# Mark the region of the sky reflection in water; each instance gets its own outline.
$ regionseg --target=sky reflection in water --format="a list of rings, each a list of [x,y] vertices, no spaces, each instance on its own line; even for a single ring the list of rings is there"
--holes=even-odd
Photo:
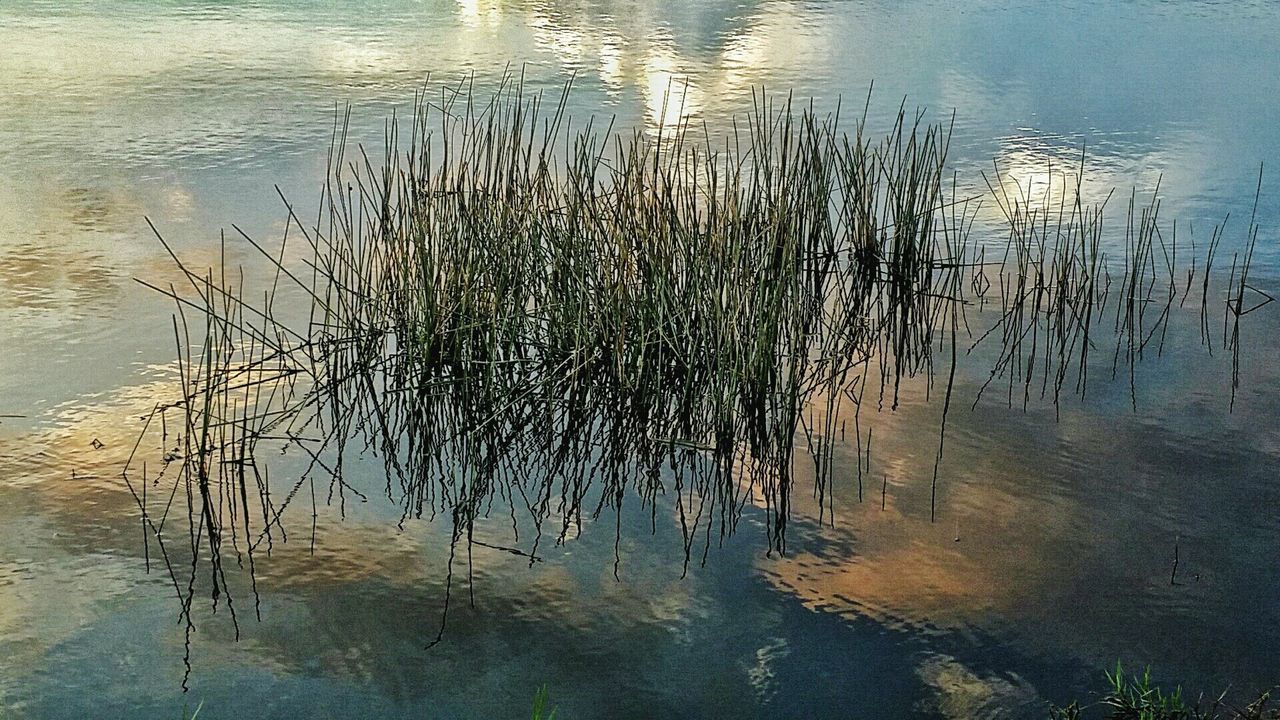
[[[1134,3],[1045,7],[1015,3],[565,2],[364,3],[358,12],[331,3],[5,3],[0,16],[0,323],[0,413],[28,416],[0,420],[0,704],[7,717],[174,716],[182,653],[175,603],[163,575],[142,573],[142,533],[116,473],[159,389],[170,383],[171,308],[131,279],[169,280],[173,269],[141,219],[149,215],[199,268],[218,260],[217,229],[233,222],[260,236],[277,237],[284,217],[273,184],[303,205],[315,196],[336,103],[354,103],[356,136],[375,141],[392,107],[404,109],[430,72],[429,91],[473,71],[482,86],[521,65],[532,88],[555,91],[573,74],[572,115],[617,116],[616,127],[647,130],[684,119],[724,130],[761,86],[857,114],[874,79],[870,127],[885,128],[902,99],[943,122],[956,110],[952,163],[976,192],[993,158],[1010,186],[1035,192],[1074,173],[1082,145],[1089,149],[1083,190],[1093,199],[1160,182],[1168,216],[1194,222],[1197,241],[1229,211],[1228,243],[1242,236],[1260,161],[1280,169],[1280,69],[1273,58],[1280,14],[1268,3]],[[1280,452],[1273,316],[1251,316],[1237,412],[1225,414],[1228,365],[1191,345],[1142,368],[1140,412],[1131,414],[1124,384],[1104,385],[1053,424],[1051,408],[1009,411],[993,400],[952,420],[938,523],[927,520],[938,406],[914,402],[875,417],[877,446],[859,505],[852,448],[837,451],[836,526],[818,525],[813,505],[801,502],[787,560],[761,557],[760,531],[748,525],[682,580],[675,518],[659,513],[656,537],[635,504],[623,520],[622,584],[612,579],[613,523],[588,528],[534,566],[496,551],[476,550],[476,610],[456,602],[444,645],[423,652],[439,620],[447,528],[422,522],[394,528],[395,508],[359,507],[345,521],[324,517],[315,558],[293,542],[261,567],[264,618],[234,644],[223,616],[201,616],[192,684],[207,717],[404,715],[429,707],[437,717],[508,716],[546,682],[564,717],[829,715],[838,710],[871,717],[1037,716],[1043,702],[1092,688],[1099,668],[1123,657],[1207,688],[1275,682],[1280,607],[1274,477]],[[1265,180],[1258,276],[1276,278],[1280,224],[1275,181]],[[1167,583],[1174,542],[1184,558],[1178,586]],[[958,397],[971,397],[982,376],[962,377]],[[979,223],[1000,222],[991,204]]]

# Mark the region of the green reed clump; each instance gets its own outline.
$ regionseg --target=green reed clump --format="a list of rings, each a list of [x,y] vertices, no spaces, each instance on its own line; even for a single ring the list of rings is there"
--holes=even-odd
[[[811,457],[819,506],[830,509],[833,454],[852,409],[861,476],[870,470],[870,430],[864,440],[858,418],[863,405],[897,407],[906,380],[945,378],[944,406],[932,481],[936,490],[957,365],[982,343],[995,344],[997,358],[983,391],[1003,381],[1008,404],[1086,393],[1091,351],[1114,344],[1112,371],[1133,377],[1138,359],[1163,346],[1170,305],[1198,280],[1178,265],[1176,226],[1166,235],[1155,194],[1145,206],[1132,195],[1121,258],[1108,259],[1103,249],[1103,203],[1087,205],[1079,189],[1041,198],[1010,196],[996,178],[989,193],[1007,220],[1007,237],[977,243],[969,238],[983,198],[960,198],[946,169],[950,130],[901,111],[885,135],[871,136],[864,116],[842,130],[839,116],[762,94],[723,138],[687,125],[624,134],[590,120],[576,127],[565,112],[567,92],[550,111],[513,78],[482,99],[468,85],[417,98],[407,122],[391,119],[379,160],[347,142],[348,116],[338,118],[317,218],[304,222],[292,208],[279,250],[270,250],[237,229],[240,239],[258,249],[273,279],[265,293],[246,292],[242,273],[192,271],[174,254],[190,288],[155,288],[174,299],[182,397],[155,410],[166,450],[158,476],[172,482],[167,504],[146,496],[156,477],[131,485],[189,620],[197,573],[206,571],[214,602],[231,604],[228,569],[246,567],[252,580],[256,554],[285,539],[286,510],[309,503],[313,546],[319,504],[364,499],[371,488],[344,476],[351,454],[379,456],[386,467],[384,493],[408,519],[445,517],[451,525],[450,583],[457,549],[471,549],[477,523],[497,506],[509,509],[515,540],[532,525],[530,549],[502,548],[535,559],[544,536],[560,542],[584,523],[636,496],[655,519],[662,498],[675,502],[687,563],[734,531],[746,505],[761,507],[770,551],[784,551],[798,445]],[[257,449],[264,443],[297,447],[310,459],[304,473],[275,488]],[[185,498],[191,543],[172,557],[159,532],[178,498]],[[1237,319],[1245,310],[1250,252],[1236,262],[1231,283]],[[1205,341],[1211,264],[1221,233],[1216,229],[1199,277]],[[970,311],[990,304],[998,317],[988,328],[970,328]]]
[[[1280,720],[1280,709],[1271,702],[1270,692],[1265,692],[1245,706],[1235,707],[1225,701],[1226,692],[1210,700],[1201,697],[1193,701],[1185,699],[1180,685],[1169,692],[1153,682],[1148,667],[1140,674],[1126,673],[1119,662],[1114,670],[1106,672],[1109,689],[1096,705],[1109,720]],[[1064,707],[1050,707],[1050,720],[1078,720],[1085,717],[1086,708],[1076,702]]]
[[[835,120],[760,97],[747,125],[718,147],[680,127],[658,137],[567,130],[562,104],[549,119],[515,87],[504,87],[484,105],[458,93],[416,105],[404,154],[398,126],[389,131],[384,164],[376,168],[364,152],[352,163],[340,138],[335,142],[320,224],[293,223],[310,247],[309,279],[279,266],[280,277],[299,283],[312,308],[304,330],[246,329],[308,382],[306,392],[278,409],[298,428],[320,428],[340,480],[342,450],[356,437],[386,460],[389,495],[397,482],[405,518],[447,512],[468,528],[496,492],[518,495],[539,516],[555,494],[565,533],[583,515],[581,483],[599,482],[610,505],[632,487],[648,502],[666,491],[659,470],[669,463],[700,465],[700,522],[717,514],[722,535],[754,494],[767,506],[771,545],[783,550],[795,437],[807,401],[820,392],[831,402],[820,437],[829,439],[844,389],[872,357],[886,358],[879,393],[930,367],[938,306],[958,300],[924,291],[963,268],[936,263],[947,133],[904,116],[880,142],[836,132]],[[274,319],[270,305],[252,315]]]
[[[531,716],[533,720],[554,720],[557,716],[558,711],[555,707],[548,710],[549,694],[545,684],[539,688],[534,697]]]

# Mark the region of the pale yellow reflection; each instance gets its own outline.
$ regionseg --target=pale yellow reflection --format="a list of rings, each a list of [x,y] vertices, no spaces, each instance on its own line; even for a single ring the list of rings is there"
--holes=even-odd
[[[599,52],[599,62],[598,73],[602,83],[609,91],[616,93],[624,84],[623,64],[624,42],[620,36],[607,34],[602,37]]]
[[[1198,166],[1195,156],[1198,152],[1192,139],[1175,135],[1159,146],[1137,148],[1095,138],[1041,136],[1028,129],[1029,134],[1006,138],[987,170],[987,184],[971,188],[975,193],[989,196],[983,211],[990,217],[1003,217],[1005,209],[1017,209],[1022,213],[1057,213],[1063,207],[1068,215],[1078,195],[1085,208],[1107,203],[1106,222],[1122,222],[1131,191],[1136,193],[1138,205],[1145,206],[1158,189],[1161,197],[1179,197],[1198,185],[1200,180],[1187,174],[1185,168]]]
[[[1081,149],[1027,138],[1008,141],[994,160],[994,165],[988,177],[996,197],[989,210],[996,213],[1001,206],[1029,211],[1057,211],[1061,206],[1070,209],[1078,194],[1086,205],[1104,201],[1118,179],[1119,172],[1113,160],[1085,158],[1082,166]]]
[[[680,126],[686,120],[699,114],[703,106],[703,94],[692,78],[681,68],[675,53],[668,48],[661,48],[656,50],[643,61],[643,88],[648,121],[652,129],[670,129]]]
[[[739,92],[764,83],[767,78],[776,77],[779,70],[789,70],[803,73],[805,68],[825,67],[835,48],[831,31],[815,21],[818,16],[811,10],[789,3],[769,3],[762,6],[750,17],[743,30],[729,37],[715,62],[717,93]]]
[[[788,5],[770,4],[755,8],[710,49],[682,47],[673,37],[673,30],[655,9],[644,5],[616,16],[593,11],[589,6],[568,6],[539,3],[528,9],[527,21],[537,47],[568,67],[593,69],[610,95],[632,86],[643,100],[643,120],[650,132],[704,118],[744,111],[744,95],[766,79],[822,62],[833,41],[816,21],[814,11]],[[468,9],[463,17],[474,18],[480,9]]]
[[[1060,199],[1070,203],[1075,192],[1074,173],[1070,174],[1052,166],[1049,160],[1038,162],[1032,161],[1015,164],[1006,171],[1002,179],[1002,192],[1013,202],[1032,208],[1038,208],[1049,205],[1054,199]]]
[[[349,38],[334,38],[316,43],[324,50],[318,51],[326,70],[339,76],[364,75],[376,75],[397,67],[403,59],[391,49],[378,46],[369,40]]]
[[[473,28],[494,26],[500,23],[503,17],[503,3],[498,0],[456,0],[458,8],[459,17],[463,24]]]
[[[611,95],[632,88],[643,102],[641,119],[652,125],[671,125],[688,118],[744,111],[744,92],[772,77],[783,83],[806,74],[806,68],[827,66],[835,41],[830,24],[818,22],[821,11],[785,3],[751,4],[706,37],[688,43],[657,4],[642,2],[622,9],[588,3],[514,3],[501,0],[454,0],[452,18],[464,32],[399,21],[374,33],[360,26],[307,30],[263,11],[240,23],[223,18],[156,17],[144,42],[129,36],[134,27],[126,21],[68,20],[72,31],[57,35],[0,29],[0,45],[17,49],[0,57],[0,87],[15,98],[18,121],[36,127],[48,120],[50,100],[68,104],[59,111],[82,112],[81,92],[103,93],[103,102],[125,96],[169,73],[199,70],[199,79],[215,87],[251,67],[254,77],[273,76],[307,78],[324,75],[323,85],[309,89],[312,96],[324,97],[343,78],[406,77],[436,71],[442,78],[467,66],[498,74],[505,65],[554,59],[554,65],[595,74]],[[156,132],[152,115],[142,114],[143,133],[126,128],[128,136]],[[100,146],[102,138],[84,138],[84,142]],[[64,91],[49,95],[51,84]]]

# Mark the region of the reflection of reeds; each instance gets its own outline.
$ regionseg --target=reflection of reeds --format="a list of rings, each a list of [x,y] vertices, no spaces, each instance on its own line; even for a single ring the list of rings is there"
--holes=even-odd
[[[1255,195],[1243,258],[1233,257],[1228,290],[1229,296],[1225,304],[1224,321],[1224,344],[1232,353],[1231,403],[1233,408],[1239,384],[1240,318],[1272,302],[1274,297],[1249,283],[1249,274],[1258,237],[1259,227],[1256,219],[1258,202],[1261,194],[1262,170],[1260,166],[1257,189]],[[1227,330],[1229,324],[1230,330],[1229,336]],[[1249,293],[1247,301],[1245,292]]]
[[[198,557],[208,559],[215,603],[227,586],[225,555],[253,569],[254,553],[284,536],[283,513],[301,495],[310,500],[314,543],[318,479],[325,502],[344,503],[361,485],[343,476],[348,452],[380,455],[386,471],[385,495],[400,503],[403,519],[446,515],[454,531],[451,552],[471,550],[476,524],[497,503],[527,515],[534,528],[530,560],[545,534],[561,542],[584,519],[621,506],[631,492],[654,514],[660,495],[674,498],[687,562],[733,530],[747,502],[763,505],[770,550],[784,551],[797,436],[812,458],[819,497],[827,497],[843,405],[854,407],[859,476],[870,472],[871,432],[865,450],[857,413],[864,401],[896,407],[904,378],[935,375],[935,351],[946,357],[944,428],[971,299],[984,301],[997,277],[999,316],[969,347],[992,341],[999,349],[987,385],[1003,377],[1025,407],[1035,393],[1057,404],[1069,378],[1082,397],[1103,313],[1114,312],[1115,365],[1129,371],[1167,322],[1178,284],[1176,242],[1167,245],[1157,223],[1158,200],[1139,210],[1132,199],[1123,258],[1109,264],[1102,250],[1102,206],[1088,206],[1076,191],[1039,204],[991,190],[1010,227],[1001,261],[968,240],[979,201],[962,199],[943,182],[949,131],[902,112],[886,136],[873,140],[861,120],[846,134],[832,117],[764,95],[723,140],[685,126],[623,136],[589,122],[574,130],[563,100],[549,114],[512,79],[484,101],[462,88],[417,101],[408,129],[389,123],[382,164],[346,148],[346,118],[337,124],[320,214],[313,224],[290,212],[285,242],[306,243],[300,264],[239,234],[260,251],[273,280],[263,295],[245,293],[243,278],[187,270],[191,289],[156,288],[179,303],[175,327],[185,396],[175,405],[184,422],[167,457],[176,463],[191,530],[192,580],[177,590],[189,610]],[[311,463],[283,495],[273,493],[255,449],[263,441],[287,442],[304,450]],[[160,518],[138,497],[157,539],[169,511]],[[940,435],[933,482],[936,489],[943,447]],[[1243,289],[1251,252],[1240,263]],[[1123,266],[1113,293],[1112,267]]]

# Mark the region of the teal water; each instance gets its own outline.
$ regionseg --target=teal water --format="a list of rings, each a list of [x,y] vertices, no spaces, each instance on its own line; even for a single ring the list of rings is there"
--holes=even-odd
[[[169,376],[172,305],[132,281],[175,276],[144,215],[197,267],[219,259],[218,229],[233,224],[270,238],[284,226],[276,185],[303,208],[314,206],[336,105],[352,104],[354,137],[376,142],[392,109],[407,110],[415,91],[473,76],[481,89],[515,68],[533,89],[554,92],[573,77],[572,115],[616,116],[617,127],[650,129],[682,119],[724,129],[760,86],[859,113],[873,84],[868,125],[886,128],[902,103],[954,124],[951,162],[967,184],[995,162],[1017,187],[1042,187],[1087,148],[1086,193],[1160,189],[1164,210],[1202,238],[1230,212],[1225,248],[1239,247],[1264,163],[1256,278],[1274,293],[1280,259],[1280,117],[1280,9],[1268,2],[977,3],[462,1],[361,3],[4,2],[0,17],[0,416],[0,448],[0,718],[177,717],[183,704],[205,703],[200,717],[503,717],[519,715],[543,683],[564,717],[1042,717],[1045,702],[1087,696],[1117,658],[1204,691],[1260,689],[1280,681],[1280,488],[1280,387],[1273,308],[1248,316],[1236,410],[1228,413],[1229,361],[1194,342],[1197,316],[1178,317],[1174,327],[1192,340],[1141,368],[1141,404],[1132,412],[1126,382],[1101,383],[1087,401],[1011,412],[997,401],[967,411],[983,375],[958,378],[962,412],[952,420],[938,522],[929,522],[929,492],[938,409],[913,396],[898,412],[877,414],[873,476],[889,478],[883,511],[878,487],[860,504],[852,480],[837,487],[835,527],[822,525],[802,492],[786,558],[768,557],[755,519],[684,578],[675,516],[624,513],[619,581],[613,578],[614,522],[589,525],[534,566],[500,552],[476,550],[476,607],[455,602],[444,643],[425,651],[438,626],[448,529],[422,521],[397,530],[394,506],[324,518],[315,555],[299,541],[261,565],[262,620],[246,622],[237,643],[223,615],[198,607],[189,694],[181,695],[184,647],[174,590],[163,571],[147,573],[136,508],[117,476],[145,415]],[[836,476],[853,477],[854,450],[837,452]],[[1169,583],[1175,545],[1180,571]]]

